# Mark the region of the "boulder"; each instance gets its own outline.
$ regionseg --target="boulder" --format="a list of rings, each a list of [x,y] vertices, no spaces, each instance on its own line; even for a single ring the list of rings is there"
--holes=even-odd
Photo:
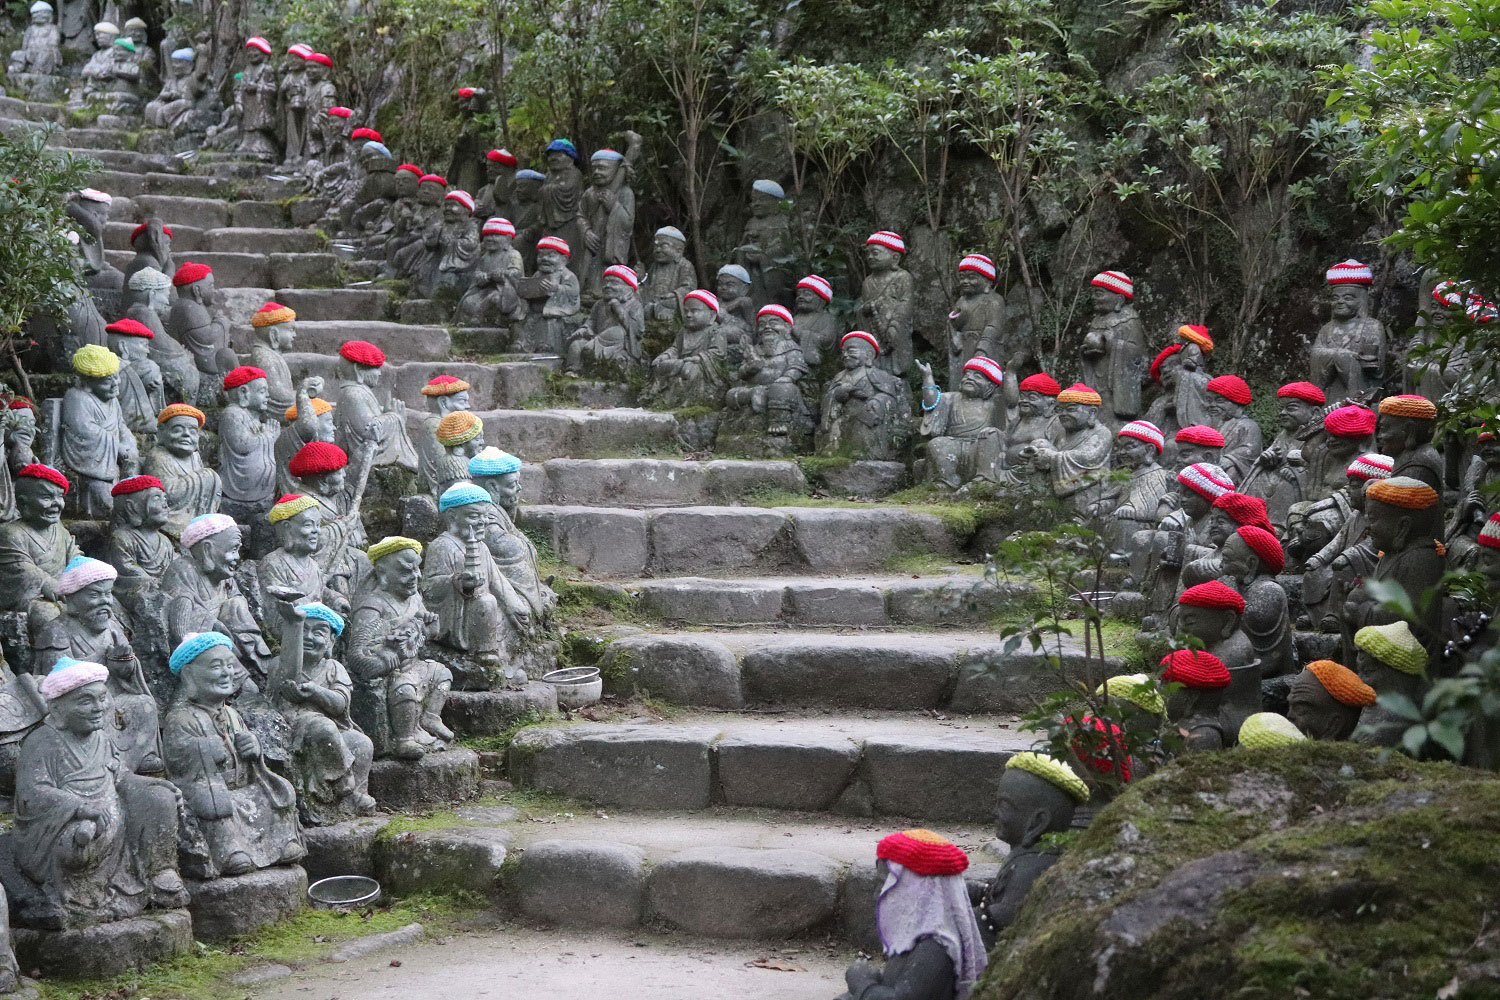
[[[303,868],[294,865],[268,868],[247,875],[202,881],[186,880],[190,896],[189,911],[191,915],[193,938],[204,941],[219,941],[244,935],[293,915],[306,905],[307,874]]]
[[[372,767],[369,782],[369,791],[383,810],[404,811],[445,807],[457,802],[472,800],[478,796],[479,766],[477,754],[466,748],[455,746],[444,751],[427,753],[418,761],[377,760]]]
[[[376,848],[377,877],[384,889],[397,896],[413,895],[426,892],[452,894],[471,893],[484,897],[495,897],[500,891],[500,876],[507,854],[510,831],[491,827],[455,827],[402,833],[378,840]]]
[[[310,882],[342,875],[356,875],[373,876],[375,871],[375,842],[389,821],[388,817],[372,816],[319,827],[303,827],[304,842],[309,852],[302,862]]]
[[[17,927],[11,929],[11,942],[18,964],[24,973],[36,972],[65,979],[101,979],[144,968],[151,963],[168,960],[193,951],[194,923],[187,910],[148,911],[138,917],[67,931],[46,931]]]

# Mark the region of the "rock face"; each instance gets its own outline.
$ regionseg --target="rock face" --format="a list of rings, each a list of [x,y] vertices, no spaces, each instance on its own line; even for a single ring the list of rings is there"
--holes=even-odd
[[[1491,933],[1500,855],[1500,782],[1479,772],[1379,756],[1349,743],[1315,743],[1293,748],[1189,756],[1114,801],[1035,887],[1017,922],[997,943],[975,1000],[1066,1000],[1101,997],[1315,997],[1321,1000],[1368,1000],[1373,997],[1494,996],[1500,987],[1500,939]]]

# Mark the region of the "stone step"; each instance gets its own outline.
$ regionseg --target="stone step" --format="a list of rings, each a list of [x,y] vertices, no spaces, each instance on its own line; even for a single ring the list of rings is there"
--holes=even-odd
[[[175,174],[180,168],[180,163],[168,155],[120,149],[86,149],[54,145],[50,147],[57,152],[65,152],[80,157],[87,157],[100,163],[105,169],[143,175],[152,173]],[[103,187],[96,182],[94,187]]]
[[[512,742],[507,755],[508,775],[515,784],[608,807],[691,811],[722,805],[798,811],[910,817],[928,821],[984,821],[993,814],[996,785],[1010,754],[1031,747],[1036,734],[1019,730],[1012,719],[939,719],[918,715],[873,718],[866,716],[756,717],[709,715],[665,722],[610,724],[589,722],[546,724],[525,728]]]
[[[639,615],[666,623],[699,626],[728,625],[858,626],[879,627],[904,626],[972,626],[988,624],[1005,607],[1035,591],[1027,584],[989,581],[977,573],[916,577],[911,576],[720,578],[684,577],[640,581],[625,585]]]
[[[763,491],[805,493],[807,485],[800,466],[796,462],[731,460],[699,461],[664,459],[587,459],[559,458],[546,461],[536,472],[526,477],[531,488],[524,496],[525,502],[563,505],[647,507],[737,503]]]
[[[0,96],[0,115],[10,118],[38,121],[63,122],[66,116],[66,111],[61,105],[26,101],[22,99],[6,96]]]
[[[144,194],[134,198],[134,208],[140,218],[152,215],[160,217],[166,225],[183,224],[207,230],[225,228],[230,225],[228,203],[222,199],[158,194]]]
[[[131,171],[105,168],[97,170],[89,175],[89,185],[106,192],[115,198],[135,198],[147,193],[148,189],[144,174]]]
[[[146,189],[149,193],[177,197],[191,197],[209,199],[227,199],[232,197],[241,185],[235,182],[208,175],[186,174],[162,172],[150,172],[145,175]]]
[[[167,227],[173,229],[172,251],[175,256],[191,253],[230,253],[262,255],[274,252],[303,254],[324,251],[325,241],[317,234],[307,230],[240,228],[225,228],[208,230],[163,220]],[[130,251],[129,237],[137,222],[117,219],[106,224],[105,243],[107,250]],[[357,319],[368,312],[357,312],[352,315],[331,318]],[[341,292],[343,289],[329,289],[328,292]],[[316,288],[312,292],[325,291]]]
[[[516,362],[480,365],[475,363],[446,361],[400,361],[387,363],[388,374],[383,377],[380,394],[397,398],[411,409],[424,414],[429,411],[428,399],[421,394],[421,388],[436,375],[445,374],[461,378],[470,383],[471,406],[477,410],[492,410],[522,406],[544,394],[547,368],[528,362]],[[330,384],[336,378],[337,358],[335,354],[289,352],[285,356],[294,377],[298,379],[308,375],[321,375]],[[302,324],[299,314],[298,327],[300,332]]]
[[[174,257],[189,254],[203,249],[203,236],[206,231],[195,227],[177,224],[168,226],[173,230],[171,247]],[[106,250],[133,253],[130,246],[130,237],[138,222],[123,220],[115,220],[106,223],[104,238]]]
[[[337,258],[328,253],[238,253],[194,251],[190,254],[174,254],[180,264],[189,260],[208,265],[213,270],[216,288],[246,288],[315,287],[337,283],[339,273]],[[123,250],[105,252],[108,258],[116,267],[125,268],[133,254]],[[163,222],[170,228],[176,228],[172,219],[164,217]]]
[[[415,327],[380,321],[305,321],[297,320],[298,336],[295,346],[303,352],[334,357],[342,343],[352,340],[363,340],[376,344],[391,360],[440,361],[450,355],[451,347],[447,331],[440,327]],[[276,294],[268,287],[251,290],[254,294],[235,299],[229,313],[234,323],[232,342],[239,353],[248,354],[252,341],[249,319],[257,309]]]
[[[557,457],[680,451],[675,441],[676,419],[670,414],[631,408],[616,408],[603,410],[521,409],[475,410],[485,423],[485,442],[529,461],[538,462]],[[419,435],[424,411],[408,408],[408,432]]]
[[[88,127],[68,127],[60,130],[53,136],[52,145],[81,149],[127,150],[133,148],[132,132],[124,129]]]
[[[230,223],[233,227],[256,228],[280,228],[288,225],[289,221],[286,210],[280,202],[263,200],[244,200],[230,203]]]
[[[702,572],[729,573],[741,570],[758,574],[878,572],[900,557],[915,555],[956,556],[970,539],[935,515],[900,507],[869,505],[842,507],[783,507],[771,508],[700,506],[649,510],[596,506],[534,505],[521,509],[522,526],[549,543],[558,560],[598,577],[632,577]],[[487,441],[493,436],[486,421]]]
[[[389,290],[382,288],[345,288],[311,289],[282,288],[275,291],[275,300],[295,310],[299,321],[365,321],[382,319],[386,316],[390,297]]]
[[[824,630],[647,632],[620,635],[619,630],[595,636],[604,646],[597,662],[609,690],[622,695],[644,694],[675,704],[731,709],[754,705],[874,709],[898,711],[935,710],[963,713],[1021,713],[1071,679],[1091,680],[1096,685],[1122,665],[1116,660],[1087,662],[1081,644],[1070,637],[1048,641],[1047,650],[1058,661],[1055,668],[1044,654],[993,633],[968,634],[884,631],[835,633]]]

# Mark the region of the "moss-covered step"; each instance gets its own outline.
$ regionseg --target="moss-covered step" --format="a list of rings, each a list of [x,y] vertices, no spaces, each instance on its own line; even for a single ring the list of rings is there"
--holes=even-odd
[[[207,265],[213,269],[216,288],[247,287],[251,288],[316,287],[334,283],[339,275],[337,259],[331,253],[280,253],[194,251],[190,253],[174,254],[178,264],[190,261]],[[133,258],[133,252],[126,250],[106,250],[106,257],[111,264],[123,270]],[[171,220],[163,220],[170,228]]]
[[[793,461],[729,459],[706,461],[647,458],[557,458],[542,462],[535,472],[526,476],[525,502],[584,506],[664,506],[701,504],[734,503],[771,492],[806,493],[807,484],[800,466]]]
[[[473,408],[481,411],[522,406],[542,395],[550,369],[544,365],[531,362],[507,362],[495,364],[478,364],[469,362],[388,360],[381,387],[416,413],[429,413],[429,400],[420,391],[432,377],[445,374],[461,378],[470,384],[470,403]],[[335,344],[328,353],[288,352],[285,357],[295,379],[314,374],[322,376],[332,392],[338,360]],[[302,321],[299,314],[297,347],[301,346]],[[275,301],[290,305],[279,297]]]
[[[485,423],[485,441],[527,461],[538,462],[556,457],[680,452],[675,441],[677,423],[672,414],[632,408],[614,408],[601,410],[521,409],[475,410]],[[420,430],[424,411],[408,408],[408,429],[415,434]]]
[[[171,195],[144,194],[133,199],[133,207],[141,218],[151,215],[158,217],[168,226],[179,224],[195,226],[204,230],[224,228],[229,226],[229,214],[228,203],[225,199]]]
[[[62,123],[66,117],[66,111],[61,105],[35,102],[8,96],[0,96],[0,116],[16,119],[27,119],[38,122],[51,122]]]

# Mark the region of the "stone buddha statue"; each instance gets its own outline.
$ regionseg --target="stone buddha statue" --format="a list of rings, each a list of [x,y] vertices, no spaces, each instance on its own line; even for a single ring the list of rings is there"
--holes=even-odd
[[[1353,671],[1331,660],[1318,660],[1308,664],[1295,677],[1290,687],[1288,719],[1307,737],[1314,740],[1342,741],[1350,739],[1360,721],[1362,711],[1376,704],[1376,692]]]
[[[796,258],[796,250],[793,242],[788,199],[782,185],[771,179],[753,180],[749,201],[750,218],[746,222],[740,245],[731,252],[734,262],[745,268],[751,277],[752,292],[755,302],[784,303],[790,292],[790,266]]]
[[[673,343],[652,361],[651,376],[644,398],[660,409],[678,409],[690,407],[705,407],[717,410],[722,401],[728,380],[726,368],[727,346],[717,324],[720,308],[717,296],[703,289],[694,289],[684,295],[681,308],[682,324]]]
[[[919,361],[917,365],[922,381],[920,433],[927,437],[923,477],[950,490],[963,491],[974,483],[1002,484],[1015,481],[1005,467],[1004,442],[1007,414],[1002,392],[1005,375],[999,363],[987,356],[975,356],[962,365],[958,391],[944,394],[934,382],[931,366]]]
[[[1271,443],[1263,449],[1240,482],[1240,492],[1266,500],[1272,523],[1284,528],[1287,523],[1287,513],[1291,505],[1302,500],[1306,466],[1303,451],[1321,430],[1319,417],[1327,400],[1323,391],[1309,382],[1292,382],[1278,388],[1278,419],[1281,429]]]
[[[964,366],[968,360],[977,356],[992,359],[1002,367],[1013,371],[1030,359],[1026,357],[1011,358],[1005,344],[1005,303],[995,292],[996,268],[992,260],[983,254],[966,255],[958,265],[957,284],[958,296],[948,315],[949,332],[948,345],[948,381],[950,385],[960,382],[964,376]]]
[[[468,192],[455,189],[445,194],[441,221],[437,227],[424,236],[428,252],[414,286],[415,292],[429,296],[442,290],[459,298],[467,290],[472,269],[480,251],[479,225],[473,217],[474,205],[472,196]]]
[[[443,418],[434,430],[434,438],[443,452],[435,466],[434,475],[429,485],[435,498],[441,496],[454,483],[468,480],[468,461],[485,447],[483,420],[471,410],[458,410]]]
[[[1146,375],[1148,354],[1143,326],[1133,307],[1133,281],[1121,271],[1105,271],[1091,279],[1094,311],[1082,347],[1084,381],[1096,389],[1102,400],[1100,411],[1105,422],[1114,425],[1133,419],[1142,411],[1141,392]]]
[[[718,448],[752,456],[782,456],[804,452],[812,444],[813,420],[807,397],[810,371],[793,336],[793,314],[783,306],[772,304],[763,307],[757,314],[754,345],[734,372],[726,394],[717,434]]]
[[[513,206],[515,181],[519,164],[517,157],[506,149],[490,149],[485,153],[484,180],[476,195],[476,211],[485,218],[510,215]]]
[[[1005,442],[1007,467],[1016,470],[1023,470],[1027,464],[1023,452],[1036,441],[1044,440],[1055,447],[1063,440],[1065,433],[1056,415],[1057,399],[1063,388],[1047,373],[1039,373],[1022,379],[1018,386],[1015,419],[1008,422]]]
[[[1260,665],[1250,638],[1240,626],[1247,607],[1243,597],[1231,587],[1218,580],[1187,588],[1178,599],[1175,615],[1175,632],[1194,638],[1223,665],[1230,679],[1219,700],[1218,721],[1226,745],[1233,745],[1239,728],[1244,719],[1261,708],[1261,680]]]
[[[241,528],[227,515],[215,513],[197,517],[185,527],[180,538],[182,553],[169,568],[161,585],[166,598],[165,617],[169,641],[176,647],[192,634],[211,632],[231,637],[235,654],[249,667],[259,681],[264,678],[271,653],[235,577],[241,561]]]
[[[373,571],[353,603],[346,656],[355,685],[353,708],[354,719],[373,742],[376,756],[417,761],[428,752],[444,750],[454,735],[442,722],[442,710],[452,683],[451,671],[437,662],[418,657],[423,645],[439,628],[439,617],[426,609],[422,597],[422,544],[414,540],[393,535],[371,546],[368,554]]]
[[[1326,275],[1329,292],[1331,318],[1316,332],[1310,354],[1311,381],[1323,389],[1329,398],[1370,402],[1384,381],[1388,338],[1384,325],[1369,315],[1369,289],[1373,282],[1373,274],[1368,266],[1351,259],[1331,267]]]
[[[886,345],[880,357],[882,369],[900,376],[905,375],[913,360],[913,316],[915,301],[915,283],[911,273],[900,266],[907,249],[901,235],[888,231],[880,231],[869,236],[865,242],[864,255],[867,272],[855,311],[855,319],[867,325],[877,342]]]
[[[204,837],[209,851],[203,878],[246,876],[260,869],[298,862],[306,853],[297,816],[297,795],[291,783],[268,769],[260,742],[230,701],[236,693],[235,641],[225,634],[213,631],[190,634],[174,649],[168,666],[179,679],[179,691],[164,720],[163,735],[169,776],[183,794],[186,824]]]
[[[273,415],[280,414],[296,403],[296,387],[283,353],[293,348],[297,334],[295,311],[276,302],[267,302],[250,319],[255,338],[251,348],[250,363],[252,367],[265,373],[266,383],[266,413]],[[318,378],[313,395],[321,390],[322,380]]]
[[[425,483],[434,483],[438,480],[439,467],[445,457],[445,449],[437,442],[436,431],[441,421],[451,413],[470,410],[471,406],[470,395],[471,387],[468,382],[451,375],[437,375],[419,390],[426,400],[429,412],[422,416],[422,430],[415,443],[419,454],[419,477]]]
[[[218,473],[203,465],[200,452],[201,431],[206,419],[203,412],[186,403],[174,403],[164,408],[158,416],[155,445],[146,455],[143,472],[160,480],[166,492],[169,515],[163,530],[171,537],[179,537],[187,523],[196,517],[217,512],[221,504],[222,486]]]
[[[387,406],[381,404],[373,391],[379,386],[385,361],[385,353],[374,345],[363,341],[348,341],[341,345],[337,367],[338,385],[334,414],[336,440],[347,454],[361,458],[369,454],[368,461],[378,466],[395,465],[414,471],[418,468],[417,455],[406,429],[404,404],[394,397]],[[354,470],[353,479],[362,483],[369,471],[362,467]]]
[[[120,29],[113,22],[101,21],[93,24],[92,35],[93,49],[80,73],[81,82],[75,87],[68,105],[70,110],[80,109],[92,101],[101,101],[114,75],[115,55],[114,42],[121,37]],[[68,31],[67,18],[68,8],[65,3],[63,34],[66,40],[72,33]]]
[[[198,395],[192,402],[204,405],[217,400],[220,378],[234,363],[227,357],[229,342],[229,324],[226,316],[214,306],[214,280],[211,267],[193,262],[187,262],[179,266],[172,280],[179,294],[166,320],[166,332],[191,352],[200,377]]]
[[[278,78],[278,129],[284,141],[284,153],[283,166],[296,167],[304,159],[309,115],[306,89],[308,57],[313,54],[312,48],[304,43],[295,43],[287,49],[280,62]]]
[[[550,619],[558,597],[540,574],[537,550],[527,535],[516,527],[521,489],[520,479],[522,463],[515,457],[490,446],[469,459],[469,477],[490,495],[494,508],[485,533],[485,541],[497,567],[510,583],[513,591],[529,605],[530,632],[537,634]]]
[[[199,147],[206,139],[208,130],[218,122],[221,106],[208,78],[207,60],[200,60],[197,50],[189,46],[172,50],[167,61],[167,75],[157,96],[146,104],[144,110],[145,123],[150,127],[169,130],[175,139],[191,148]]]
[[[609,267],[628,265],[631,261],[631,244],[636,215],[636,199],[631,184],[642,141],[641,135],[627,130],[624,154],[612,149],[600,149],[591,156],[589,168],[589,185],[580,195],[578,207],[583,255],[579,271],[583,296],[590,303],[603,294],[603,275]]]
[[[597,282],[602,295],[594,304],[584,325],[570,335],[564,369],[570,372],[611,375],[618,378],[645,365],[643,342],[645,327],[644,309],[638,292],[639,280],[632,269],[622,264],[612,264],[604,270]]]
[[[1400,584],[1417,610],[1417,617],[1409,624],[1430,655],[1437,647],[1444,617],[1444,602],[1439,587],[1446,568],[1445,551],[1440,541],[1443,511],[1438,493],[1424,482],[1407,477],[1371,481],[1364,490],[1370,540],[1381,554],[1373,570],[1364,580],[1381,580]],[[1362,582],[1350,592],[1345,604],[1344,625],[1351,630],[1394,622],[1399,617],[1376,600]]]
[[[1230,672],[1219,658],[1210,652],[1181,649],[1163,658],[1161,678],[1162,684],[1179,684],[1183,686],[1167,696],[1166,706],[1168,719],[1184,734],[1184,753],[1191,753],[1221,750],[1233,745],[1235,732],[1226,732],[1221,718],[1224,695],[1231,682]]]
[[[1130,470],[1130,478],[1126,482],[1106,487],[1095,513],[1108,516],[1111,551],[1123,555],[1128,553],[1138,532],[1152,532],[1160,520],[1158,510],[1163,496],[1175,486],[1175,476],[1158,463],[1164,444],[1160,430],[1147,421],[1137,420],[1126,423],[1117,434],[1113,448],[1112,461],[1116,469]]]
[[[510,328],[524,318],[526,307],[517,290],[516,282],[525,274],[523,255],[513,246],[516,235],[515,226],[506,218],[493,217],[487,219],[480,230],[480,249],[470,276],[469,284],[458,305],[458,321],[471,326]]]
[[[263,37],[255,36],[246,41],[243,51],[245,61],[244,68],[234,78],[233,101],[219,124],[208,131],[207,139],[211,145],[222,135],[217,145],[225,149],[232,145],[236,154],[242,157],[271,163],[280,162],[281,152],[276,107],[278,83],[274,66],[270,62],[272,51],[269,43]]]
[[[541,237],[543,228],[541,192],[546,175],[538,171],[526,169],[516,171],[510,217],[517,231],[516,242],[522,250],[526,269],[534,270],[536,262],[535,247]]]
[[[333,404],[316,396],[316,392],[321,391],[321,378],[309,377],[298,386],[298,402],[283,413],[287,425],[279,432],[274,451],[277,473],[277,489],[279,494],[298,492],[297,484],[289,469],[290,462],[306,444],[315,441],[333,444],[336,434],[333,413]]]
[[[1329,526],[1327,540],[1303,561],[1302,576],[1303,604],[1308,610],[1310,624],[1322,631],[1340,631],[1339,617],[1349,591],[1359,579],[1372,572],[1378,559],[1378,552],[1369,537],[1365,494],[1367,482],[1390,478],[1393,462],[1388,456],[1371,453],[1359,457],[1349,465],[1346,488],[1306,509],[1305,518],[1312,528],[1304,528],[1302,534],[1318,536],[1317,521]]]
[[[747,270],[736,264],[724,264],[717,272],[714,290],[720,305],[718,322],[725,339],[731,368],[737,367],[744,359],[751,347],[755,323],[756,308],[751,296],[751,281]]]
[[[165,404],[163,378],[159,367],[149,357],[149,344],[155,335],[151,329],[133,320],[125,319],[110,324],[106,327],[109,348],[120,360],[118,400],[126,423],[134,435],[154,431],[156,416]]]
[[[441,176],[421,173],[417,168],[407,172],[398,167],[398,173],[416,173],[415,189],[407,204],[399,204],[402,194],[412,183],[403,177],[397,180],[398,206],[393,210],[396,217],[392,235],[387,239],[385,250],[387,265],[385,276],[412,280],[416,274],[426,248],[424,237],[432,228],[441,226],[446,190],[446,180]]]
[[[1063,431],[1063,440],[1056,446],[1045,440],[1036,441],[1021,453],[1037,471],[1048,475],[1054,497],[1070,503],[1081,512],[1097,499],[1096,486],[1104,476],[1112,448],[1114,436],[1110,427],[1101,421],[1102,396],[1083,383],[1075,383],[1057,396],[1059,422]]]
[[[182,800],[176,788],[166,780],[138,775],[123,761],[106,723],[111,709],[117,706],[110,692],[111,670],[102,664],[64,657],[45,676],[39,689],[47,705],[47,720],[23,741],[18,768],[13,844],[16,868],[27,889],[15,899],[18,920],[25,925],[51,930],[69,930],[138,916],[148,908],[176,909],[188,905],[188,896],[178,870],[178,822]]]
[[[1431,683],[1427,671],[1429,660],[1427,652],[1406,621],[1397,620],[1386,624],[1365,626],[1355,633],[1353,642],[1359,679],[1381,694],[1403,695],[1420,706]],[[1411,721],[1377,704],[1369,704],[1362,709],[1358,726],[1351,738],[1354,742],[1375,746],[1398,747]]]
[[[1441,494],[1445,488],[1445,459],[1431,444],[1436,427],[1437,409],[1432,402],[1421,396],[1397,395],[1384,397],[1379,404],[1375,438],[1378,450],[1393,459],[1393,476],[1413,478],[1425,483]]]
[[[295,492],[315,498],[319,503],[320,519],[317,556],[325,593],[332,591],[350,600],[370,571],[368,559],[360,547],[365,541],[364,528],[360,518],[360,505],[371,466],[367,454],[357,463],[362,471],[357,479],[349,476],[350,459],[337,444],[315,441],[303,446],[287,465]]]
[[[1291,621],[1286,593],[1276,578],[1284,566],[1284,551],[1272,533],[1259,525],[1240,526],[1225,542],[1222,552],[1224,574],[1244,599],[1246,608],[1239,623],[1259,661],[1262,681],[1291,676],[1296,670]]]
[[[113,589],[134,647],[143,663],[163,663],[171,648],[166,636],[164,609],[166,602],[161,589],[167,570],[177,554],[175,541],[163,531],[170,515],[164,484],[154,476],[144,475],[120,481],[112,490],[115,501],[110,529],[102,556],[118,573]],[[164,703],[169,695],[169,678],[154,670],[145,677],[153,693]]]
[[[330,605],[342,613],[348,610],[348,597],[325,584],[323,570],[317,559],[321,538],[322,509],[317,497],[304,494],[289,494],[281,497],[270,509],[267,518],[275,534],[277,546],[256,563],[259,590],[257,606],[263,629],[281,628],[282,624],[276,616],[278,593],[298,593],[307,598]]]
[[[572,250],[569,243],[555,236],[545,236],[536,244],[536,272],[516,281],[517,292],[526,303],[526,313],[512,346],[512,350],[564,355],[567,338],[577,327],[581,305],[580,290],[577,277],[569,268]]]
[[[865,331],[851,331],[840,340],[840,351],[843,367],[825,387],[816,439],[818,454],[887,461],[898,459],[911,431],[909,394],[900,378],[877,365],[881,350],[877,337]]]
[[[830,309],[833,296],[833,286],[825,279],[815,274],[809,274],[797,282],[794,299],[794,327],[804,358],[819,382],[837,354],[836,346],[839,339],[839,328],[837,319]]]
[[[1220,375],[1210,380],[1207,385],[1209,410],[1215,427],[1224,438],[1225,442],[1219,462],[1236,482],[1242,482],[1252,469],[1262,452],[1263,438],[1258,424],[1244,412],[1253,399],[1248,385],[1238,375]]]
[[[652,239],[652,257],[650,263],[635,270],[643,275],[640,290],[646,322],[650,329],[659,328],[667,334],[674,336],[679,327],[686,296],[698,286],[697,268],[685,256],[686,238],[678,228],[667,226],[657,230]]]
[[[153,336],[148,343],[148,356],[156,364],[162,375],[164,397],[178,403],[196,399],[200,379],[193,355],[181,344],[166,333],[165,322],[171,311],[171,279],[159,270],[147,267],[136,272],[128,279],[122,299],[125,317],[141,324],[152,331]]]
[[[1177,474],[1174,488],[1164,493],[1157,509],[1158,524],[1154,529],[1140,531],[1132,538],[1130,548],[1130,577],[1144,595],[1152,626],[1159,625],[1161,616],[1168,612],[1181,588],[1180,582],[1183,569],[1192,562],[1213,555],[1213,548],[1207,544],[1207,533],[1212,517],[1212,504],[1221,496],[1232,491],[1235,486],[1222,469],[1209,463],[1194,463]]]
[[[55,469],[39,464],[23,466],[15,474],[15,489],[18,518],[0,526],[0,612],[25,614],[31,636],[58,614],[58,579],[65,568],[80,552],[72,536],[61,523],[65,495],[70,487],[67,478]],[[9,647],[6,654],[12,663],[20,662]]]
[[[1308,450],[1312,453],[1304,458],[1307,468],[1304,478],[1303,499],[1314,504],[1328,497],[1345,485],[1348,466],[1357,456],[1373,450],[1373,436],[1378,422],[1375,413],[1362,407],[1350,405],[1336,408],[1324,416],[1323,423],[1324,435],[1310,439],[1315,446]]]
[[[220,476],[223,488],[221,509],[242,524],[258,526],[276,497],[276,471],[273,451],[281,428],[269,411],[269,383],[264,370],[251,366],[239,366],[228,373],[222,382],[228,403],[219,414]],[[251,531],[251,537],[259,542],[253,546],[256,556],[264,551],[264,532]]]
[[[62,72],[61,36],[55,21],[54,8],[45,0],[36,0],[30,7],[30,22],[23,35],[21,48],[10,53],[7,74],[8,78],[29,100],[44,101],[55,101],[61,96],[63,84]]]
[[[77,480],[76,507],[85,517],[107,517],[112,507],[111,488],[118,479],[132,476],[138,471],[139,457],[136,444],[119,403],[120,379],[120,358],[107,348],[88,344],[73,354],[73,367],[79,382],[65,393],[61,412],[59,450],[66,468]]]
[[[558,138],[549,143],[545,152],[546,173],[540,189],[541,227],[542,236],[558,238],[570,246],[583,247],[583,224],[581,214],[581,200],[584,188],[584,178],[580,169],[581,159],[574,144],[568,139]],[[575,261],[570,258],[567,263],[576,276],[579,272],[582,259]]]

